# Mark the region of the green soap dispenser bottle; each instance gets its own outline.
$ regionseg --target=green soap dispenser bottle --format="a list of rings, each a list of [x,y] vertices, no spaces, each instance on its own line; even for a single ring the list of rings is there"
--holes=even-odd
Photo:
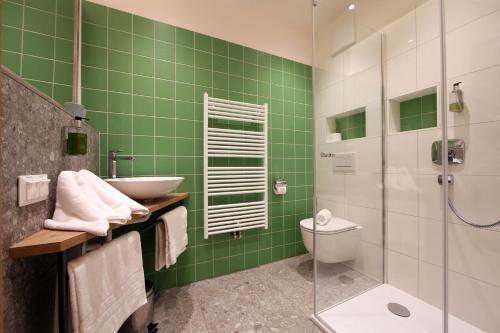
[[[450,112],[462,112],[464,108],[463,98],[462,91],[460,88],[460,84],[463,82],[458,82],[453,84],[453,89],[449,97],[450,100],[449,109]]]
[[[85,155],[87,152],[87,134],[83,132],[81,128],[83,119],[88,120],[87,118],[83,118],[75,115],[74,121],[74,125],[66,127],[66,150],[68,155]]]

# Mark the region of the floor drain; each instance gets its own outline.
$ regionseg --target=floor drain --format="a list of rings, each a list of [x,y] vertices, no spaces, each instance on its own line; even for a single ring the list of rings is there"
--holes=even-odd
[[[410,311],[404,306],[400,304],[396,303],[388,303],[387,307],[389,311],[390,311],[394,314],[401,317],[409,317],[410,315]]]

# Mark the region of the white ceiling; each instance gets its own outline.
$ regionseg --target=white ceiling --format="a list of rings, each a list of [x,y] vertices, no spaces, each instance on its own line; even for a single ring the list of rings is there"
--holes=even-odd
[[[311,0],[139,0],[90,0],[93,2],[167,23],[237,43],[288,58],[306,63],[311,63]]]
[[[306,63],[311,63],[311,37],[312,27],[311,20],[312,16],[311,7],[312,0],[127,0],[89,0],[100,4],[216,37],[291,59]],[[378,30],[410,10],[418,3],[426,0],[319,0],[315,11],[316,15],[316,32],[327,32],[327,27],[338,16],[347,10],[348,5],[352,3],[356,5],[355,13],[357,26],[368,32]]]

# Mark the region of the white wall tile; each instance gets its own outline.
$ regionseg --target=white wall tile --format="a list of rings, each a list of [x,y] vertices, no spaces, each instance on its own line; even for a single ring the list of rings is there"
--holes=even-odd
[[[441,129],[425,129],[427,130],[418,131],[418,173],[423,174],[435,174],[442,173],[442,166],[434,164],[432,161],[431,153],[432,147],[432,142],[441,140]]]
[[[449,281],[449,295],[450,313],[487,332],[500,332],[500,317],[498,314],[498,309],[500,297],[500,288],[496,287],[474,279],[470,278],[458,273],[450,272]],[[453,328],[450,328],[450,332],[453,332]]]
[[[332,214],[334,216],[342,218],[346,218],[345,213],[345,204],[332,201],[330,197],[318,196],[317,201],[317,211],[318,211],[325,208],[329,210]]]
[[[373,35],[359,42],[344,52],[344,77],[348,77],[368,69],[381,64],[381,34],[373,34]]]
[[[362,240],[369,242],[373,244],[381,246],[382,244],[382,210],[369,208],[347,204],[346,207],[346,213],[345,218],[363,227],[362,232]]]
[[[450,173],[458,173],[461,175],[500,175],[500,122],[491,122],[487,123],[474,124],[467,126],[450,127],[448,136],[449,138],[464,139],[466,148],[465,163],[461,165],[450,165],[449,169]]]
[[[418,197],[419,203],[419,216],[424,218],[428,218],[438,220],[442,220],[442,197],[441,193],[442,189],[441,186],[437,182],[437,175],[419,175],[419,193]]]
[[[382,143],[381,137],[376,138],[362,138],[354,140],[349,140],[345,141],[345,152],[352,152],[356,153],[356,173],[382,173]]]
[[[381,246],[374,245],[370,243],[362,241],[359,246],[357,255],[355,260],[344,263],[349,267],[376,280],[376,281],[383,282],[383,250]]]
[[[416,8],[416,25],[417,43],[420,44],[435,38],[439,36],[439,26],[440,22],[439,17],[439,0],[429,0]]]
[[[419,259],[428,263],[431,263],[438,266],[442,266],[443,264],[444,241],[443,240],[443,225],[442,221],[427,219],[423,218],[419,218]]]
[[[403,214],[388,212],[387,215],[387,245],[389,250],[398,252],[414,258],[418,259],[418,217]]]
[[[448,81],[448,97],[454,82],[462,82],[461,87],[463,92],[465,108],[463,112],[458,113],[452,112],[448,113],[448,124],[453,125],[470,124],[489,121],[495,121],[500,120],[500,94],[493,93],[494,89],[498,84],[498,80],[500,76],[500,66],[489,68],[461,76]]]
[[[440,74],[441,68],[440,64],[441,60],[440,55],[440,41],[438,37],[434,39],[426,42],[417,46],[417,88],[419,89],[426,88],[432,86],[436,86],[440,81]]]
[[[500,10],[457,29],[447,34],[447,73],[449,78],[451,78],[488,67],[500,64]]]
[[[418,183],[418,178],[416,175],[404,174],[390,174],[386,176],[387,207],[388,211],[401,213],[409,215],[417,216],[418,210],[418,192],[419,188]]]
[[[414,173],[418,172],[418,153],[417,146],[418,133],[414,130],[409,132],[403,132],[387,136],[387,150],[386,157],[387,173],[399,173],[403,174]]]
[[[443,285],[444,287],[443,278],[443,271],[442,267],[437,266],[421,261],[419,263],[419,296],[422,300],[435,306],[442,309],[443,305]]]
[[[491,223],[500,219],[500,207],[499,203],[500,193],[500,176],[468,176],[455,174],[455,180],[453,185],[449,188],[450,197],[454,203],[454,206],[468,219],[476,223],[483,224]]]
[[[381,67],[377,66],[354,75],[348,78],[344,82],[344,111],[349,111],[363,107],[365,107],[369,102],[381,100],[382,93],[381,72]]]
[[[332,172],[318,172],[316,176],[316,193],[319,195],[325,195],[331,197],[333,201],[340,202],[345,202],[345,179],[344,175],[335,174]]]
[[[451,224],[449,227],[449,261],[451,270],[464,274],[500,287],[500,265],[496,264],[500,261],[500,232],[489,230],[483,230],[457,224]]]
[[[394,98],[414,92],[416,89],[416,48],[414,48],[387,61],[387,82],[388,98]]]
[[[343,80],[343,55],[341,54],[334,57],[328,57],[323,63],[316,65],[316,89],[321,90],[328,86],[332,84],[337,83]]]
[[[446,26],[447,31],[457,28],[473,21],[481,17],[500,9],[500,0],[482,0],[478,1],[464,0],[445,0]]]
[[[390,59],[416,46],[416,23],[415,12],[414,10],[395,21],[385,28],[386,54],[386,58]]]
[[[381,95],[380,98],[371,101],[366,104],[366,137],[382,137],[382,108]]]
[[[382,178],[382,174],[345,174],[345,183],[346,203],[377,209],[382,207],[382,188],[381,184]]]
[[[341,141],[332,143],[324,144],[318,144],[316,152],[315,151],[316,172],[333,172],[333,159],[329,157],[321,157],[321,152],[328,153],[343,153],[345,150],[345,141]]]
[[[317,99],[316,114],[321,115],[329,116],[338,114],[343,112],[343,82],[338,82],[327,86],[322,89],[317,91]]]
[[[392,251],[388,251],[388,282],[392,285],[415,296],[418,296],[418,260]]]

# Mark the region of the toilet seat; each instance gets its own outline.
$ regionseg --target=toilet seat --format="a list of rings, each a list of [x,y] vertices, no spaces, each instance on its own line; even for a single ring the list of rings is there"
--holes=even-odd
[[[352,222],[336,217],[332,217],[331,221],[325,225],[316,224],[316,234],[334,234],[356,229],[360,226]],[[313,218],[307,218],[300,221],[300,225],[303,230],[309,232],[313,233]]]

